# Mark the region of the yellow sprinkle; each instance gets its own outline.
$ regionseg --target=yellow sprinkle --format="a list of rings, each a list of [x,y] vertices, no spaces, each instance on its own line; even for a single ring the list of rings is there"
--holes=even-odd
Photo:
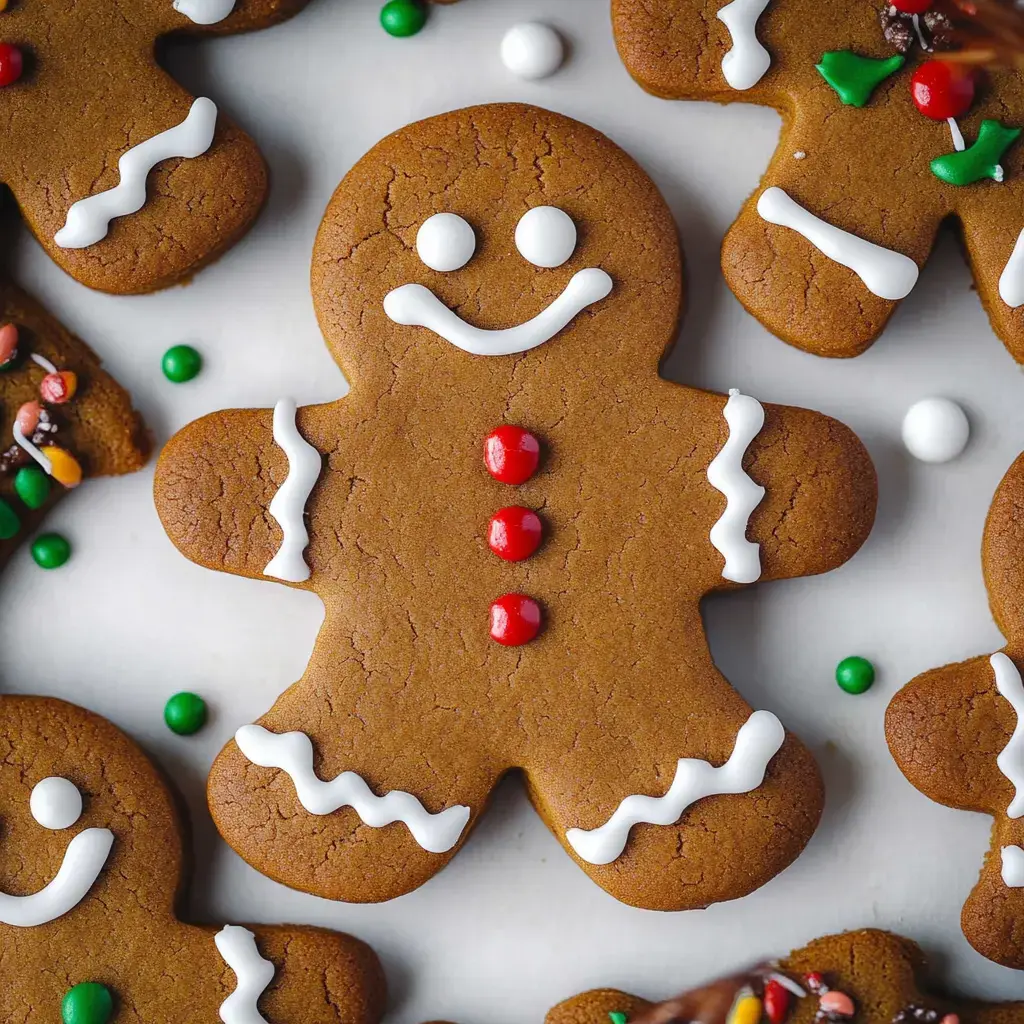
[[[66,488],[75,488],[81,483],[83,475],[82,468],[76,459],[69,452],[55,446],[46,446],[41,449],[42,453],[48,458],[51,464],[51,475]]]
[[[734,1006],[730,1015],[728,1024],[760,1024],[763,1009],[761,1000],[751,994],[739,999]]]

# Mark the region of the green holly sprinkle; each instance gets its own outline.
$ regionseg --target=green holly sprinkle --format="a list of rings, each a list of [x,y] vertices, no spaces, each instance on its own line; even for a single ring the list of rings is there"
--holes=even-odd
[[[848,50],[826,52],[816,68],[825,80],[837,93],[842,103],[860,108],[865,106],[876,87],[901,68],[905,62],[905,56],[897,55],[884,59],[863,57]]]
[[[51,488],[49,476],[38,466],[32,465],[20,468],[15,477],[14,483],[15,491],[27,507],[34,510],[41,508],[49,496]]]
[[[21,525],[19,517],[12,507],[4,500],[0,499],[0,541],[11,539],[20,531]]]
[[[626,1024],[628,1018],[626,1013],[621,1011],[610,1011],[608,1015],[612,1024]]]
[[[986,119],[982,123],[975,142],[965,150],[943,155],[932,160],[930,166],[934,175],[946,183],[956,186],[968,185],[989,177],[998,182],[1003,180],[1003,169],[999,161],[1007,149],[1021,135],[1021,129],[1006,127],[996,120]]]

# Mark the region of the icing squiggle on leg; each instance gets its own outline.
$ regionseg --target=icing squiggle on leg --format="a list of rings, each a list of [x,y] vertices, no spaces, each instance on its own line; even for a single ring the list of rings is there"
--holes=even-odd
[[[111,220],[138,212],[146,204],[148,175],[159,162],[173,158],[194,159],[209,150],[213,140],[217,116],[217,106],[208,98],[200,97],[193,101],[188,115],[181,123],[131,148],[121,156],[118,165],[120,180],[117,186],[74,203],[68,211],[64,227],[56,233],[54,240],[59,247],[67,249],[82,249],[94,244],[106,237]]]
[[[258,1000],[275,977],[275,966],[260,955],[252,932],[242,927],[228,925],[215,936],[214,942],[222,958],[236,976],[237,982],[235,990],[224,1000],[219,1009],[220,1020],[226,1024],[267,1024],[266,1018],[258,1011]]]
[[[598,865],[611,863],[622,854],[632,827],[637,824],[672,825],[697,801],[710,796],[745,794],[761,786],[769,763],[781,747],[785,738],[784,727],[775,715],[766,711],[755,711],[739,730],[732,754],[724,765],[715,767],[705,761],[692,758],[679,759],[674,779],[668,792],[661,797],[634,795],[625,798],[605,824],[592,830],[570,829],[565,836],[579,857],[588,863]]]
[[[1024,888],[1024,849],[1012,845],[1001,848],[1001,874],[1004,884],[1010,888]]]
[[[236,0],[173,0],[173,8],[196,24],[203,25],[213,25],[223,20],[232,12]]]
[[[726,26],[732,39],[733,46],[723,57],[721,66],[723,75],[730,87],[738,91],[745,91],[757,84],[770,67],[771,59],[768,52],[758,39],[756,33],[756,24],[770,0],[733,0],[718,11],[717,16]]]
[[[282,529],[283,537],[279,551],[263,571],[266,576],[293,583],[303,582],[309,578],[310,570],[303,557],[303,553],[310,541],[304,518],[306,504],[322,470],[321,454],[299,434],[296,425],[296,403],[291,399],[281,399],[275,406],[273,421],[274,440],[285,452],[289,465],[288,476],[270,503],[269,512]]]
[[[827,257],[853,271],[874,295],[892,301],[903,299],[910,293],[918,279],[919,269],[915,261],[905,255],[875,244],[834,226],[807,211],[779,187],[769,187],[762,192],[757,204],[758,213],[767,222],[795,230]]]
[[[765,411],[758,401],[732,388],[723,413],[730,430],[730,436],[721,450],[708,466],[707,479],[712,486],[726,497],[726,509],[710,531],[710,542],[725,558],[722,578],[739,583],[753,583],[761,576],[760,546],[745,537],[750,516],[764,497],[765,489],[753,481],[742,468],[743,457],[749,445],[763,428]]]
[[[301,732],[274,734],[259,726],[249,725],[237,730],[235,740],[242,753],[252,762],[262,767],[280,769],[290,776],[300,803],[310,814],[328,815],[347,805],[354,810],[365,825],[377,828],[399,821],[407,826],[418,844],[427,852],[446,853],[457,843],[470,817],[470,807],[456,805],[434,814],[428,812],[417,798],[407,792],[393,791],[382,797],[376,796],[358,774],[347,770],[327,783],[319,779],[313,769],[313,746],[308,736]]]
[[[1015,786],[1016,794],[1006,812],[1008,817],[1015,819],[1024,816],[1024,684],[1014,663],[1004,653],[997,653],[991,656],[990,663],[994,671],[997,690],[1012,706],[1017,716],[1016,726],[1010,740],[997,758],[997,765],[1004,776]]]

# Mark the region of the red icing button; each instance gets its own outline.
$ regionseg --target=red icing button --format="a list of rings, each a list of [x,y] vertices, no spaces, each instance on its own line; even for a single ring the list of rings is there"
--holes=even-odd
[[[542,523],[536,513],[529,509],[519,506],[510,506],[499,510],[491,519],[488,531],[488,545],[495,554],[506,561],[515,562],[528,558],[536,552],[542,540]]]
[[[522,594],[506,594],[493,602],[490,608],[490,636],[497,642],[505,646],[518,646],[528,643],[537,636],[541,623],[541,610],[536,601]]]
[[[974,100],[976,87],[975,73],[970,68],[962,68],[943,60],[928,60],[916,69],[911,80],[911,90],[914,103],[923,115],[937,121],[941,121],[962,116],[968,112]]]
[[[12,84],[20,78],[23,72],[24,63],[21,51],[13,45],[5,43],[0,43],[0,87]]]
[[[890,0],[892,6],[902,13],[910,15],[921,15],[928,11],[933,5],[933,0]]]
[[[486,439],[484,445],[484,460],[489,473],[500,482],[516,485],[526,482],[535,472],[539,463],[540,445],[536,437],[522,428],[516,426],[504,425],[494,430]]]

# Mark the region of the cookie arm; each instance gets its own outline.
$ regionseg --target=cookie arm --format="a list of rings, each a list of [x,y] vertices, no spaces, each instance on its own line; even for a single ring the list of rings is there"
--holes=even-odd
[[[319,474],[318,453],[305,439],[303,425],[312,420],[311,410],[301,410],[296,417],[279,402],[276,420],[274,410],[232,410],[211,414],[182,429],[164,448],[157,466],[154,489],[157,511],[171,540],[186,557],[206,567],[255,578],[266,578],[268,574],[291,583],[304,583],[306,535],[303,513]]]

